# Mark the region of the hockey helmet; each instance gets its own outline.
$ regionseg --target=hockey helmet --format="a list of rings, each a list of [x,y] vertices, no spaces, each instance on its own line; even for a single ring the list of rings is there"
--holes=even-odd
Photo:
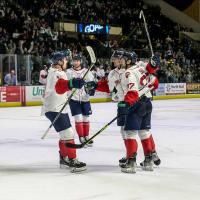
[[[120,58],[118,59],[122,58],[123,54],[124,54],[124,50],[122,49],[118,49],[120,50],[115,50],[112,55],[111,58],[111,60],[115,58]]]
[[[73,67],[78,68],[76,67],[81,66],[81,70],[84,66],[83,65],[83,58],[82,54],[78,53],[74,55],[73,58]],[[79,64],[77,65],[78,64],[74,65],[74,61],[80,61],[80,66]]]
[[[136,53],[133,51],[125,51],[123,55],[123,56],[126,61],[126,62],[130,60],[132,62],[128,63],[126,64],[135,64],[137,60],[137,58],[138,58]]]
[[[68,49],[64,51],[58,51],[53,53],[51,57],[52,64],[57,64],[59,61],[64,59],[65,58],[69,59],[71,54],[69,49]]]
[[[77,55],[76,53],[73,57],[73,60],[77,60],[81,62],[82,64],[82,56],[79,52]]]

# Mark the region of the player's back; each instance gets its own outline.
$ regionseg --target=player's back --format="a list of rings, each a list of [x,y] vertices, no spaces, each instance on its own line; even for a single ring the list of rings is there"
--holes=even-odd
[[[150,78],[146,70],[143,65],[135,65],[129,68],[125,71],[125,74],[123,82],[123,87],[125,95],[128,91],[138,91],[138,92],[142,90],[147,84],[149,82],[149,78]],[[145,95],[148,97],[152,97],[151,93],[149,92]]]

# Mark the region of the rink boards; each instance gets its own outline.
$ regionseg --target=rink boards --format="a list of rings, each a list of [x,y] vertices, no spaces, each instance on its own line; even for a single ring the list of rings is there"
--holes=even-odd
[[[44,86],[4,86],[0,87],[0,107],[11,107],[16,106],[14,107],[23,106],[35,106],[42,105],[42,101],[44,93]],[[153,98],[154,100],[171,99],[195,98],[200,98],[200,83],[167,83],[161,83],[156,91]],[[111,101],[111,95],[107,93],[97,91],[94,96],[93,95],[90,99],[91,103],[109,102]]]

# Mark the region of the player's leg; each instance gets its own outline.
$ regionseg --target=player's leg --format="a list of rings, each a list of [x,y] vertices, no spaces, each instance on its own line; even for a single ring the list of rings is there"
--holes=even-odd
[[[126,118],[125,123],[124,129],[126,134],[126,156],[127,160],[125,164],[121,165],[121,171],[127,173],[135,173],[136,171],[136,158],[138,145],[136,139],[136,138],[138,131],[137,131],[139,127],[140,121],[135,113],[136,112],[132,112],[128,114]]]
[[[143,169],[147,171],[153,171],[153,164],[152,151],[152,147],[150,139],[150,131],[147,129],[142,129],[144,130],[139,130],[138,133],[141,140],[142,146],[143,146],[144,156],[145,158],[141,165],[142,165]]]
[[[125,148],[125,150],[127,145],[125,144],[127,143],[126,132],[124,129],[124,126],[120,126],[120,131],[122,138],[124,142]],[[126,163],[127,159],[125,155],[124,158],[123,156],[120,160],[119,158],[119,166],[120,166]]]
[[[141,163],[141,166],[143,166],[144,170],[152,171],[153,169],[153,152],[155,156],[155,144],[151,142],[153,138],[150,131],[151,125],[151,121],[152,105],[150,99],[146,99],[143,103],[145,105],[145,109],[146,113],[145,114],[142,118],[142,121],[141,126],[139,132],[139,137],[140,137],[143,148],[145,158],[144,162]]]
[[[92,114],[91,105],[89,101],[87,102],[81,102],[81,109],[83,117],[83,129],[84,135],[83,135],[86,141],[87,140],[89,139],[90,127],[89,115],[91,115]],[[92,146],[93,142],[93,140],[92,140],[86,145],[88,146]]]
[[[85,142],[84,134],[83,123],[83,118],[82,114],[81,103],[77,101],[73,100],[69,100],[71,101],[69,103],[72,116],[74,116],[75,124],[75,128],[77,133],[79,137],[80,142],[83,143]]]
[[[121,116],[117,118],[117,126],[120,126],[120,131],[122,138],[124,142],[125,148],[126,150],[126,134],[124,130],[125,118],[125,116]],[[119,160],[119,166],[122,166],[120,165],[125,164],[127,159],[126,157],[127,156],[123,157],[120,159]],[[120,114],[119,112],[118,114]]]
[[[61,113],[58,119],[54,124],[54,126],[55,130],[59,133],[60,137],[59,144],[60,162],[60,166],[61,168],[65,167],[69,167],[71,168],[71,172],[83,171],[86,170],[86,164],[77,160],[76,149],[70,148],[65,145],[68,143],[73,143],[74,145],[74,133],[72,128],[71,125],[69,117],[67,113]],[[52,122],[56,116],[57,114],[57,112],[49,112],[45,114],[48,119]]]

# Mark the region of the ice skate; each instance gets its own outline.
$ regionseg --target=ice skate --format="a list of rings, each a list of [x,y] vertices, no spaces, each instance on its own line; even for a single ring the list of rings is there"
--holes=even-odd
[[[121,166],[125,164],[127,160],[127,158],[126,157],[122,157],[119,161],[119,166]]]
[[[136,173],[136,157],[132,157],[132,158],[127,159],[126,163],[121,165],[121,171],[125,173]]]
[[[75,157],[75,159],[69,159],[69,163],[70,171],[73,173],[84,171],[86,170],[86,163],[78,161]]]
[[[93,140],[91,140],[91,141],[87,143],[87,145],[88,147],[92,147],[93,145]],[[90,137],[86,136],[84,137],[85,141],[89,140],[89,138]]]
[[[160,165],[161,161],[159,157],[158,156],[156,151],[155,150],[152,154],[152,158],[155,165],[158,166]]]
[[[152,155],[153,163],[157,166],[159,166],[161,162],[160,158],[158,157],[157,152],[153,152]],[[145,165],[143,164],[144,162],[144,161],[140,163],[140,167],[141,166]]]
[[[69,164],[70,164],[68,157],[62,157],[60,154],[60,162],[59,160],[60,164],[60,168],[63,169],[69,168]]]
[[[153,171],[153,161],[152,154],[149,154],[145,156],[145,160],[143,162],[142,169],[145,171]]]

